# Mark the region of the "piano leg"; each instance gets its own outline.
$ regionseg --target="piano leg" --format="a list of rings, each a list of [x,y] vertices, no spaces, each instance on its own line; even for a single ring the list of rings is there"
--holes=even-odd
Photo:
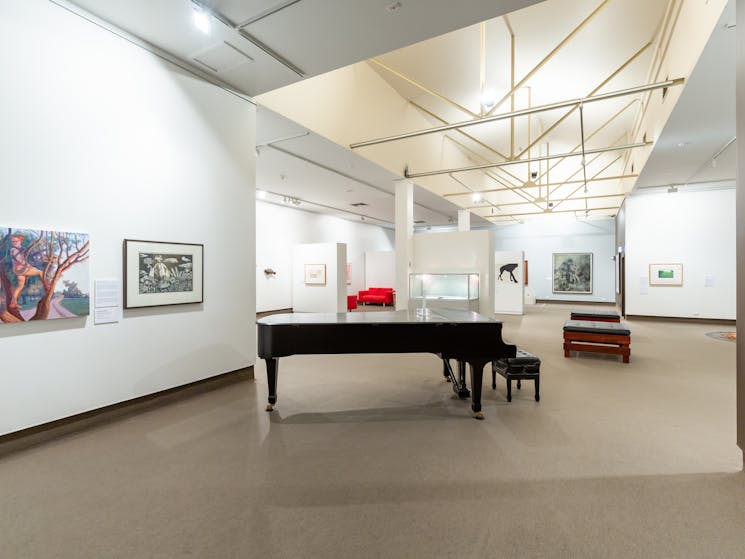
[[[482,361],[478,362],[469,362],[471,382],[472,410],[474,413],[474,417],[478,419],[484,419],[484,415],[481,409],[481,399],[483,375],[483,369],[487,362]]]
[[[451,382],[449,370],[450,364],[449,366],[449,361],[443,358],[443,375],[445,379],[446,382]]]
[[[278,363],[278,358],[267,358],[265,360],[267,373],[268,393],[268,403],[266,407],[266,411],[272,411],[277,401],[277,385]]]
[[[453,391],[462,399],[468,398],[470,394],[465,382],[465,366],[464,362],[458,361],[459,371],[459,380],[456,376],[450,364],[450,359],[443,359],[444,373],[452,384]]]
[[[458,361],[459,385],[460,390],[460,394],[459,394],[461,398],[466,398],[470,396],[470,393],[467,387],[466,382],[466,365],[465,361]]]

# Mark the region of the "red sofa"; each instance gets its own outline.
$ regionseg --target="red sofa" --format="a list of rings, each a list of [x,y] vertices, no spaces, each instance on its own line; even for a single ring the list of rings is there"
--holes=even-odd
[[[364,304],[393,305],[394,303],[394,292],[393,288],[385,288],[371,287],[366,290],[359,291],[357,299],[360,304]]]

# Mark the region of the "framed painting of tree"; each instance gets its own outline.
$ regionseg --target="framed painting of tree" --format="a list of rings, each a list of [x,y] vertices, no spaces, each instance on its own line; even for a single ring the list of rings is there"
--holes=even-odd
[[[172,242],[147,241],[126,239],[124,243],[124,308],[132,308],[197,303],[203,302],[203,245]]]
[[[0,324],[85,316],[89,314],[89,268],[90,240],[88,234],[48,230],[2,227],[0,231]]]

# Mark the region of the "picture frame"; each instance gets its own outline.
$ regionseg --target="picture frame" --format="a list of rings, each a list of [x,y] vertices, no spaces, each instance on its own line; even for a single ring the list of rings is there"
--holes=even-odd
[[[649,286],[683,286],[683,263],[665,263],[663,264],[649,264]]]
[[[304,264],[304,281],[305,285],[326,285],[326,264]]]
[[[346,266],[346,283],[347,285],[351,285],[352,281],[351,280],[352,276],[351,275],[351,263],[347,263]]]
[[[553,293],[575,294],[592,294],[593,290],[593,253],[552,253],[552,289]]]
[[[124,264],[124,309],[199,303],[203,303],[204,283],[204,246],[200,244],[125,239],[123,244]]]

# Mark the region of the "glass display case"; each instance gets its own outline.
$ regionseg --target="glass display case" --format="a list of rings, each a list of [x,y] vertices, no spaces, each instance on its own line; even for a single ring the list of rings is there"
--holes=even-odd
[[[409,275],[409,309],[443,308],[460,308],[475,311],[479,311],[479,273],[415,273]]]

